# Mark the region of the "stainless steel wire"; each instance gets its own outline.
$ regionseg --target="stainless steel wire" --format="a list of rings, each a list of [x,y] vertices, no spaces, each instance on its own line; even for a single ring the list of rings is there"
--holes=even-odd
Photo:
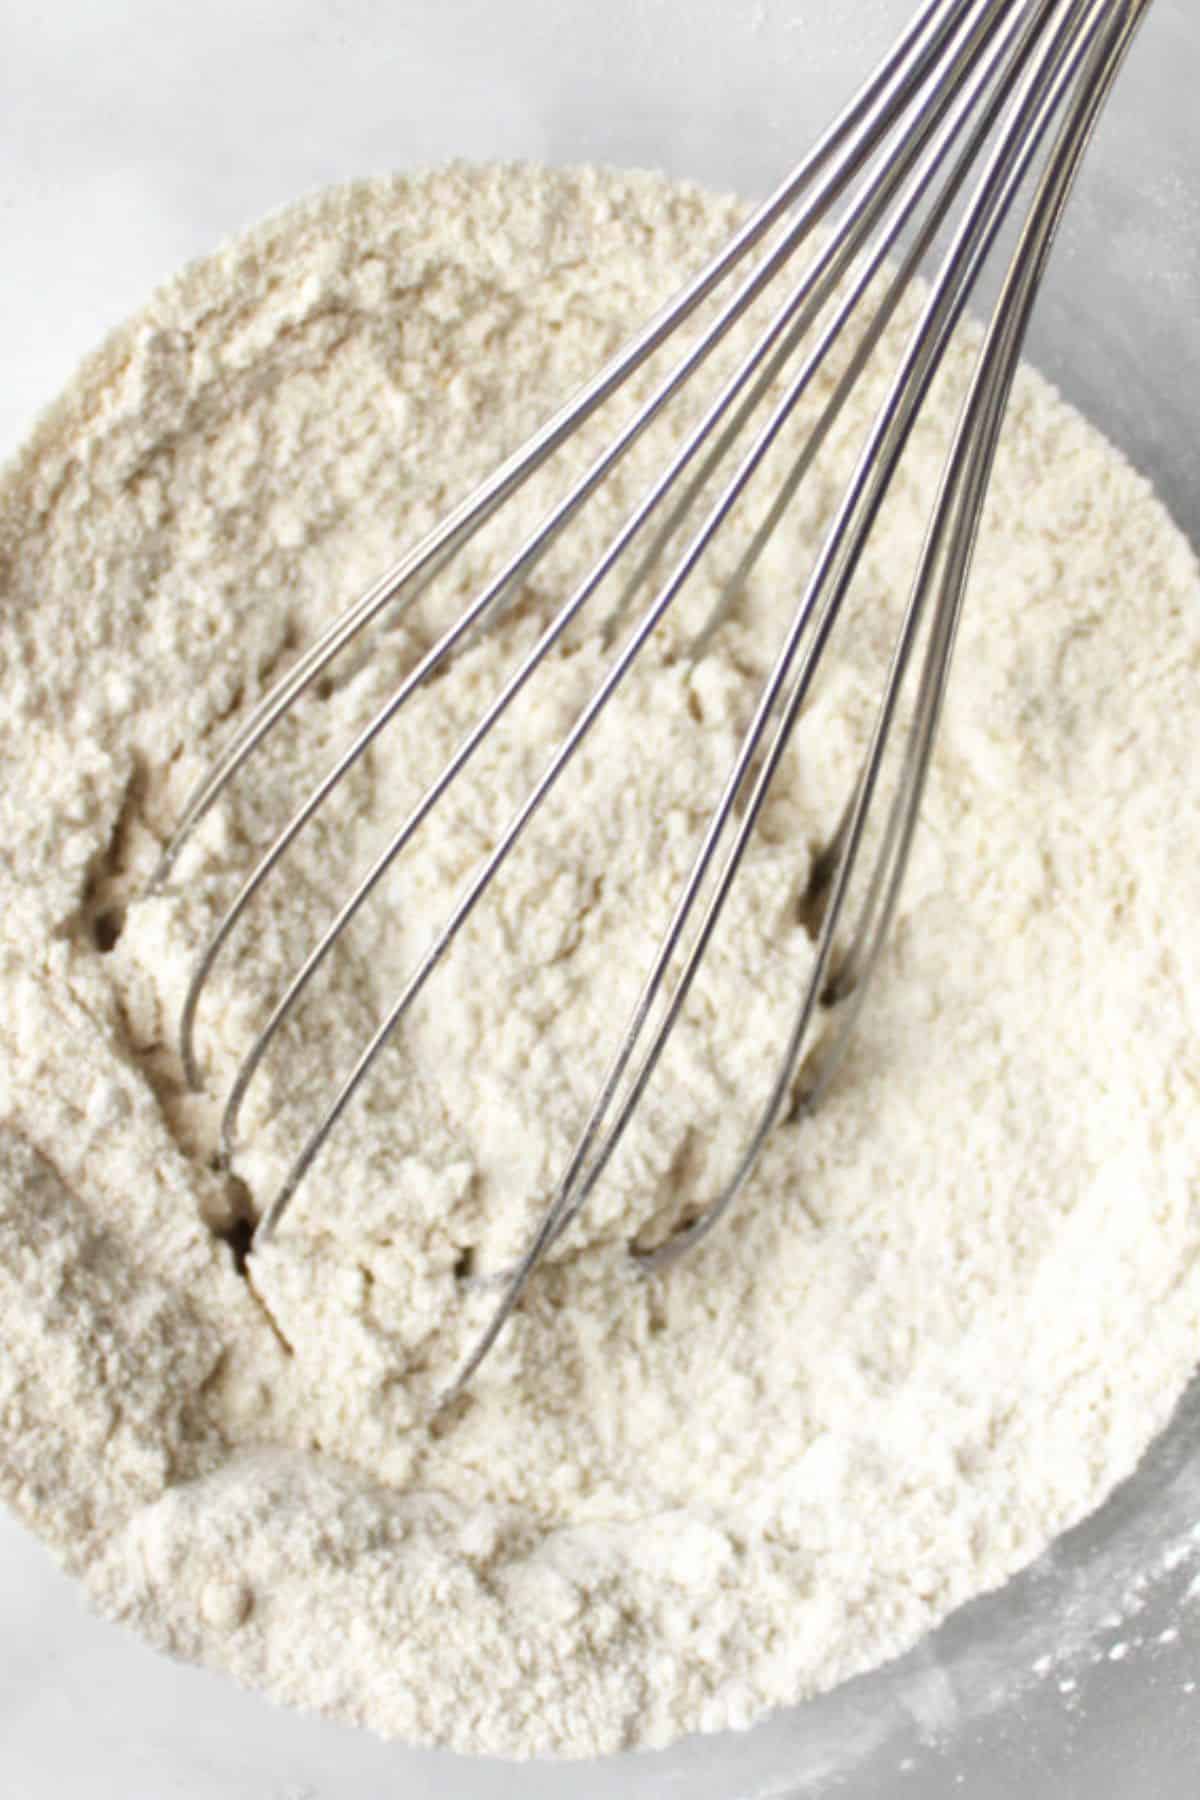
[[[734,290],[600,453],[424,655],[295,812],[243,882],[197,960],[182,1012],[179,1053],[189,1082],[199,1085],[196,1033],[201,1002],[216,963],[248,909],[322,805],[409,700],[478,630],[485,630],[643,433],[815,236],[818,242],[776,310],[596,563],[550,617],[540,635],[325,928],[272,1008],[236,1075],[221,1121],[222,1157],[233,1160],[242,1105],[259,1068],[331,950],[546,658],[633,546],[638,560],[603,631],[612,661],[529,793],[480,864],[313,1129],[254,1232],[257,1246],[274,1234],[321,1149],[514,848],[759,472],[837,345],[849,348],[844,370],[736,567],[729,590],[742,587],[916,279],[935,264],[919,315],[828,530],[640,991],[550,1204],[446,1397],[461,1393],[498,1337],[541,1260],[578,1215],[604,1174],[652,1079],[720,918],[881,508],[953,335],[1009,218],[1021,221],[946,460],[861,771],[815,874],[816,950],[776,1076],[730,1179],[662,1244],[630,1250],[642,1269],[660,1270],[708,1234],[743,1189],[779,1119],[812,1112],[834,1077],[873,982],[911,851],[993,462],[1030,315],[1082,157],[1149,0],[927,0],[893,50],[806,157],[733,238],[571,402],[325,631],[239,727],[187,805],[154,879],[163,888],[197,826],[300,696],[384,610],[411,604],[538,469],[729,281]],[[867,875],[858,871],[890,751],[899,764]],[[706,510],[663,579],[659,572],[698,504]],[[831,1021],[817,1053],[805,1055],[822,1002]],[[912,669],[917,673],[898,752],[893,745]],[[702,655],[717,617],[697,634],[692,653]],[[711,483],[732,456],[733,471],[710,499]],[[653,596],[620,638],[643,590]],[[770,411],[740,449],[764,402]]]

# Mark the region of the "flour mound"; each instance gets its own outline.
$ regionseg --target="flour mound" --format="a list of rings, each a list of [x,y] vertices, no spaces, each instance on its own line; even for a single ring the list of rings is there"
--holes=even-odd
[[[302,701],[206,823],[163,896],[145,884],[187,794],[221,741],[306,641],[533,429],[735,226],[735,203],[645,175],[463,167],[346,187],[293,208],[182,275],[92,359],[0,482],[0,812],[0,1491],[115,1617],[280,1699],[409,1740],[506,1755],[590,1755],[749,1722],[901,1652],[964,1600],[1005,1580],[1126,1476],[1185,1388],[1200,1339],[1200,792],[1190,772],[1200,724],[1200,586],[1193,557],[1143,481],[1032,372],[1017,379],[910,882],[852,1055],[816,1118],[778,1130],[737,1209],[695,1255],[660,1278],[633,1278],[627,1245],[663,1235],[719,1189],[772,1080],[813,955],[808,884],[853,779],[978,334],[964,331],[921,423],[689,1004],[630,1135],[460,1408],[430,1423],[430,1402],[465,1351],[562,1170],[741,738],[918,300],[911,296],[801,495],[700,657],[692,646],[833,380],[818,383],[773,466],[672,610],[311,1171],[275,1241],[241,1268],[237,1246],[426,945],[594,690],[648,595],[598,594],[365,907],[249,1090],[234,1177],[213,1166],[222,1095],[271,1006],[321,930],[699,416],[712,383],[677,400],[497,621],[415,698],[313,822],[217,964],[197,1026],[206,1092],[188,1093],[176,1054],[177,1017],[194,956],[270,836],[664,365],[651,367],[415,607],[393,612]],[[714,382],[749,340],[735,334],[714,365]]]

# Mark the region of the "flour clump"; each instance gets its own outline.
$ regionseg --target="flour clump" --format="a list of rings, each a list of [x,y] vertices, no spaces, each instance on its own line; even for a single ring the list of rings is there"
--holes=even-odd
[[[842,1077],[815,1118],[777,1132],[736,1211],[692,1257],[657,1279],[630,1276],[629,1241],[665,1234],[728,1175],[775,1071],[814,950],[804,899],[869,732],[887,647],[978,339],[956,345],[857,579],[846,627],[798,728],[721,930],[634,1130],[460,1407],[430,1412],[555,1186],[716,798],[887,375],[869,376],[748,584],[697,659],[689,651],[761,515],[750,505],[670,615],[306,1180],[276,1240],[246,1260],[246,1234],[412,966],[602,677],[626,618],[609,595],[573,627],[347,935],[247,1095],[234,1176],[214,1166],[222,1094],[278,996],[344,898],[536,638],[572,575],[601,554],[702,402],[679,399],[502,616],[416,698],[319,814],[217,965],[197,1025],[205,1091],[189,1092],[177,1056],[178,1014],[197,951],[270,838],[566,479],[561,465],[539,474],[527,513],[500,517],[442,587],[391,617],[308,694],[204,826],[163,895],[145,886],[187,794],[224,736],[317,631],[531,431],[734,227],[736,204],[646,175],[464,167],[338,189],[285,212],[182,275],[92,359],[0,482],[3,811],[0,929],[0,1491],[115,1617],[280,1699],[414,1741],[503,1755],[592,1755],[748,1722],[901,1652],[962,1601],[1005,1580],[1127,1476],[1188,1383],[1200,1324],[1200,932],[1194,913],[1200,803],[1190,771],[1200,716],[1200,595],[1193,555],[1143,481],[1031,371],[1017,379],[914,864],[878,983]],[[568,476],[596,452],[612,412],[568,452]]]

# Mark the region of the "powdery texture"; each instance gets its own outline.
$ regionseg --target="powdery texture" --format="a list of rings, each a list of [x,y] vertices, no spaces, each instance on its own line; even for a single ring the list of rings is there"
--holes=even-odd
[[[213,746],[311,633],[532,428],[733,226],[734,204],[641,175],[463,168],[345,188],[294,208],[183,275],[85,367],[0,487],[1,807],[0,1490],[114,1616],[281,1699],[414,1740],[511,1755],[587,1755],[749,1721],[901,1651],[964,1599],[999,1583],[1104,1497],[1167,1418],[1192,1369],[1200,1320],[1200,930],[1196,922],[1200,621],[1194,560],[1142,480],[1032,373],[1017,381],[912,877],[856,1050],[817,1119],[777,1133],[737,1211],[691,1260],[659,1279],[632,1280],[624,1246],[714,1190],[766,1088],[813,950],[801,900],[854,771],[976,334],[957,346],[860,574],[847,627],[804,719],[696,994],[628,1143],[460,1409],[430,1429],[426,1408],[486,1314],[486,1275],[506,1266],[548,1195],[682,876],[876,399],[883,373],[868,379],[736,608],[698,661],[686,649],[769,497],[769,483],[722,540],[307,1180],[279,1238],[240,1274],[222,1232],[248,1202],[259,1208],[448,904],[585,700],[608,657],[599,600],[391,875],[250,1092],[235,1183],[211,1170],[219,1096],[288,971],[532,637],[568,576],[598,552],[712,388],[674,407],[491,633],[419,697],[317,820],[219,965],[199,1023],[208,1095],[184,1093],[173,1036],[189,962],[252,857],[532,513],[501,519],[441,592],[388,623],[300,707],[202,832],[170,895],[144,898],[145,876]],[[560,467],[539,476],[531,507],[562,488]],[[594,430],[564,460],[582,469]]]

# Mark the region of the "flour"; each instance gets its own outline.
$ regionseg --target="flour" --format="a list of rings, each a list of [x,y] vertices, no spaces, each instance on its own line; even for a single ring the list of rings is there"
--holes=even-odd
[[[318,817],[216,968],[198,1025],[206,1093],[185,1092],[174,1037],[191,960],[260,849],[534,514],[502,516],[444,587],[386,625],[301,704],[203,829],[166,896],[144,894],[158,852],[215,746],[304,641],[527,434],[734,225],[734,204],[644,176],[463,168],[344,189],[299,206],[184,274],[87,365],[0,486],[2,743],[0,963],[0,1491],[114,1616],[281,1699],[412,1740],[504,1754],[588,1755],[748,1722],[900,1652],[963,1600],[1006,1579],[1129,1473],[1189,1379],[1200,1325],[1200,932],[1195,924],[1200,617],[1194,559],[1141,479],[1032,373],[1018,378],[914,866],[873,1000],[842,1078],[815,1120],[779,1131],[734,1215],[688,1262],[650,1282],[630,1277],[627,1242],[664,1232],[728,1173],[780,1054],[813,952],[802,899],[854,772],[976,336],[963,334],[861,570],[846,627],[800,728],[689,1008],[628,1141],[459,1410],[429,1425],[429,1405],[488,1314],[488,1277],[511,1262],[554,1185],[707,818],[886,374],[867,380],[735,608],[698,662],[686,653],[771,495],[766,481],[683,597],[312,1171],[276,1240],[237,1271],[236,1218],[268,1204],[300,1143],[451,903],[590,694],[612,654],[600,595],[367,907],[249,1093],[234,1181],[212,1168],[221,1097],[285,978],[649,481],[710,388],[676,403],[489,634],[417,698]],[[593,453],[613,412],[533,484],[535,510]]]

